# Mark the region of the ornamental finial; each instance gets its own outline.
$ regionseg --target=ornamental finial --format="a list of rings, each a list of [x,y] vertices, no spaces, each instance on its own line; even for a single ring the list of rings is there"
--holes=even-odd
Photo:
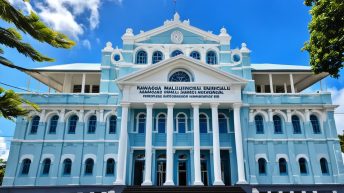
[[[178,21],[179,23],[180,19],[180,16],[177,11],[174,15],[174,21]]]

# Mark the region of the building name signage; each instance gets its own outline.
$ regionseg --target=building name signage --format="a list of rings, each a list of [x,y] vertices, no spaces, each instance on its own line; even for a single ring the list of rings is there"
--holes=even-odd
[[[140,95],[144,98],[210,98],[208,99],[215,98],[220,98],[220,96],[228,92],[225,92],[230,90],[230,86],[137,86],[136,89]]]

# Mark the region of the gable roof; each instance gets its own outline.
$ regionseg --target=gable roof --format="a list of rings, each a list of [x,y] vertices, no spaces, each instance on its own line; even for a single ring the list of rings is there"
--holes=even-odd
[[[227,73],[210,65],[204,63],[200,61],[184,55],[178,55],[178,56],[170,58],[153,65],[151,65],[147,67],[124,76],[118,79],[117,80],[116,82],[121,85],[128,81],[129,81],[146,73],[156,70],[160,68],[164,68],[166,66],[175,64],[178,61],[185,61],[192,65],[196,65],[204,69],[209,70],[225,78],[230,79],[235,81],[234,84],[238,84],[245,85],[249,81],[245,79],[235,75]]]
[[[184,20],[183,22],[181,21],[178,13],[175,13],[173,20],[165,20],[164,25],[148,31],[147,32],[143,32],[137,35],[135,35],[131,38],[136,42],[140,42],[148,39],[148,38],[175,28],[180,28],[193,33],[201,36],[208,40],[214,41],[219,43],[220,42],[220,38],[219,36],[209,32],[207,32],[198,28],[191,26],[189,20]],[[131,32],[131,30],[129,34],[127,33],[123,35],[122,39],[126,37],[126,35],[132,36]]]

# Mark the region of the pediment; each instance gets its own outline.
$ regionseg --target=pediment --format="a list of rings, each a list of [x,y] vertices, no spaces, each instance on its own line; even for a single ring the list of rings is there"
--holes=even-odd
[[[239,85],[242,87],[246,86],[247,80],[232,74],[227,73],[207,64],[205,64],[200,61],[183,55],[179,55],[179,56],[171,58],[155,64],[149,66],[133,73],[120,78],[117,81],[120,87],[127,84],[131,85],[136,84],[178,84],[178,82],[169,82],[169,77],[171,73],[179,69],[187,71],[192,77],[193,81],[188,83],[182,83],[187,84],[207,85],[211,84],[216,85]]]
[[[135,43],[172,43],[170,42],[162,42],[164,41],[168,41],[170,38],[172,32],[176,30],[177,30],[181,31],[186,38],[184,43],[190,43],[188,42],[199,43],[219,43],[220,41],[220,37],[210,32],[207,32],[198,28],[194,27],[190,25],[190,21],[188,20],[181,21],[178,13],[177,12],[174,16],[173,20],[165,20],[164,25],[146,32],[143,32],[133,37]]]

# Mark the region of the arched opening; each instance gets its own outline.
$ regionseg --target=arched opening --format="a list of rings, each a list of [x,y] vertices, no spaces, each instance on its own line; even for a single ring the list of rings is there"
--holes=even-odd
[[[144,113],[140,113],[137,117],[137,129],[138,133],[145,133],[146,121],[146,114]]]
[[[325,158],[321,158],[320,161],[320,163],[322,174],[329,174],[329,169],[327,160]]]
[[[287,173],[287,164],[286,159],[282,158],[280,158],[279,161],[279,169],[280,175],[286,175]]]
[[[141,50],[137,52],[136,57],[136,64],[147,64],[147,53],[145,51]]]
[[[162,113],[160,114],[159,114],[157,119],[157,123],[158,129],[157,127],[158,133],[165,133],[166,131],[166,115]]]
[[[88,133],[90,134],[94,134],[96,130],[97,119],[95,115],[93,115],[89,118],[88,123]]]
[[[264,134],[264,126],[263,117],[261,115],[257,115],[256,114],[255,119],[256,133],[259,134]]]
[[[154,64],[159,62],[163,60],[163,53],[159,51],[155,51],[152,56],[152,63]]]
[[[72,163],[71,159],[65,159],[63,163],[63,175],[70,175],[71,173]]]
[[[49,175],[51,163],[51,160],[49,158],[45,158],[47,159],[44,159],[42,167],[42,175]]]
[[[109,119],[109,134],[114,134],[116,133],[117,123],[117,116],[113,115],[111,115]]]
[[[171,57],[173,57],[183,54],[183,52],[179,50],[175,50],[171,53]]]
[[[259,158],[258,163],[259,174],[262,175],[266,175],[266,160],[263,158]]]
[[[292,117],[293,133],[296,134],[301,134],[301,126],[299,117],[297,115],[293,115]]]
[[[85,175],[92,175],[93,173],[94,162],[93,159],[89,158],[85,161]]]
[[[58,123],[59,117],[58,115],[53,115],[55,116],[51,117],[49,125],[49,134],[53,134],[57,132],[56,131]]]
[[[282,128],[282,120],[280,116],[276,115],[273,116],[274,132],[276,134],[281,134],[283,133]]]
[[[196,51],[192,51],[190,54],[190,58],[191,57],[195,59],[200,60],[201,56],[200,58],[200,53]]]
[[[35,134],[37,133],[39,124],[40,118],[39,116],[34,116],[32,119],[31,125],[30,134]]]
[[[68,133],[71,134],[75,134],[76,130],[76,128],[78,120],[78,116],[77,115],[73,115],[69,118],[68,127]]]
[[[200,133],[208,133],[208,118],[205,114],[201,113],[200,115],[199,113],[199,121]]]
[[[318,116],[312,115],[310,117],[311,124],[313,129],[313,133],[315,134],[319,134],[321,133],[319,121],[317,117]]]
[[[206,55],[206,60],[207,64],[217,64],[217,56],[215,52],[213,51],[208,51]]]
[[[300,172],[301,174],[306,175],[308,172],[307,162],[305,158],[300,158],[298,162],[299,162],[299,166]]]
[[[109,158],[106,163],[106,175],[114,175],[115,169],[115,163],[114,159],[110,158]]]
[[[21,174],[24,175],[28,175],[30,170],[31,160],[29,159],[24,159],[22,163],[22,167]]]
[[[219,128],[219,132],[222,133],[228,133],[229,130],[228,127],[229,126],[228,119],[225,114],[221,113],[218,114]]]
[[[178,133],[186,133],[187,120],[185,119],[187,119],[185,114],[183,113],[179,113],[177,116],[177,127]]]

